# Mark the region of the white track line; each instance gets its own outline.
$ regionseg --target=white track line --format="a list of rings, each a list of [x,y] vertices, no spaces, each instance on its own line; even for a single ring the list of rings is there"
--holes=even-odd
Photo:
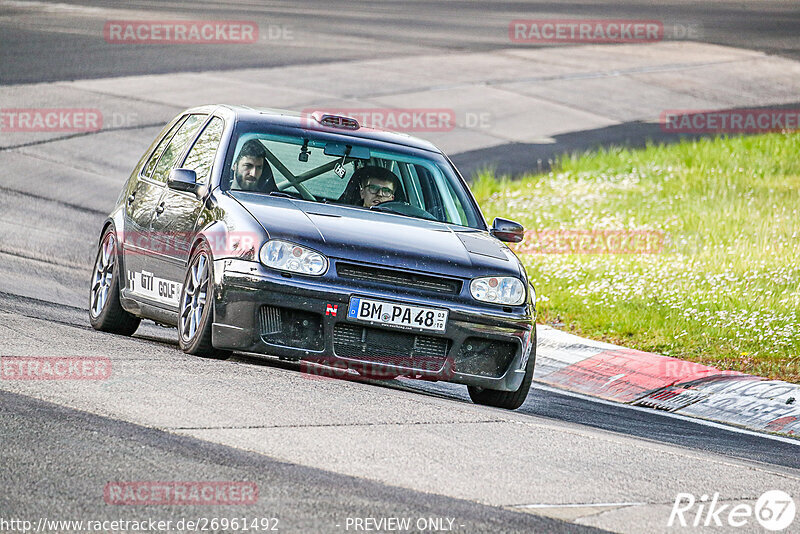
[[[603,507],[615,507],[640,506],[650,504],[645,502],[622,502],[620,503],[582,503],[560,504],[534,504],[514,505],[509,508],[535,509],[544,508],[580,508]]]

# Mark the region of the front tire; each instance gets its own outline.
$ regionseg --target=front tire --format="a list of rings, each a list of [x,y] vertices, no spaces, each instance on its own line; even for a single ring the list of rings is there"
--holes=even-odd
[[[212,344],[213,288],[213,259],[207,243],[202,243],[192,255],[182,288],[180,299],[178,329],[180,347],[187,354],[219,359],[227,358],[232,352],[215,349]]]
[[[536,352],[536,335],[532,340],[533,346],[527,363],[525,375],[519,388],[515,391],[504,391],[488,389],[474,386],[468,386],[468,390],[471,400],[477,404],[512,410],[519,408],[525,401],[529,392],[534,372]]]
[[[131,336],[137,329],[142,320],[123,309],[120,302],[118,252],[116,235],[113,227],[109,226],[102,236],[91,280],[89,309],[90,313],[90,323],[94,329],[127,336]]]

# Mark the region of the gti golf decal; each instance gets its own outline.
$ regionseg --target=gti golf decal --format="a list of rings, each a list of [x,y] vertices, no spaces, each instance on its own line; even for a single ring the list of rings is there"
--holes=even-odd
[[[178,305],[182,287],[181,283],[157,277],[150,272],[146,271],[129,271],[127,273],[128,287],[131,291],[139,295],[168,304]]]

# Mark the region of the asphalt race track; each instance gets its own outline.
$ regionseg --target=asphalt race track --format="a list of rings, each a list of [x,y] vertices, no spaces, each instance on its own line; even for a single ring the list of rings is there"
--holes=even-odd
[[[792,1],[761,1],[754,3],[726,0],[712,2],[627,0],[619,2],[562,0],[538,2],[400,1],[331,3],[324,0],[314,0],[297,3],[232,1],[222,6],[215,2],[171,2],[167,6],[155,1],[120,2],[91,0],[49,3],[1,1],[3,46],[0,50],[0,64],[14,66],[2,69],[2,84],[44,82],[112,76],[309,64],[400,55],[419,55],[439,51],[484,51],[508,47],[508,22],[515,19],[553,18],[656,19],[691,30],[696,41],[752,49],[799,59],[800,47],[797,36],[800,25],[800,13]],[[139,20],[143,18],[255,20],[261,27],[260,42],[256,47],[219,46],[201,53],[191,46],[166,49],[162,46],[109,47],[93,38],[91,28],[105,12],[106,18]],[[35,21],[25,17],[33,10],[37,15]]]
[[[643,532],[764,531],[753,517],[743,528],[667,527],[677,494],[719,495],[720,504],[754,506],[764,491],[777,490],[800,496],[800,450],[796,441],[645,409],[603,402],[536,384],[520,410],[508,412],[472,405],[463,386],[405,380],[379,381],[314,379],[294,364],[242,353],[222,362],[189,357],[178,350],[175,331],[146,322],[132,339],[92,331],[86,308],[89,273],[101,224],[128,173],[162,125],[183,107],[173,99],[197,97],[186,86],[168,89],[168,73],[196,73],[197,85],[235,83],[261,91],[280,67],[305,65],[309,93],[333,78],[315,79],[313,68],[352,76],[351,86],[332,84],[331,98],[357,100],[362,83],[378,84],[363,67],[388,58],[470,58],[472,53],[486,53],[493,61],[509,47],[508,22],[518,18],[653,18],[696,29],[694,54],[729,54],[701,61],[761,61],[786,77],[786,92],[800,88],[788,74],[800,59],[800,8],[793,2],[480,2],[235,2],[224,6],[209,2],[36,2],[0,0],[0,100],[3,108],[66,106],[90,97],[120,113],[135,112],[137,122],[80,135],[0,133],[0,356],[92,356],[109,358],[114,371],[110,380],[92,383],[0,380],[0,532],[24,532],[4,520],[127,520],[180,521],[217,518],[275,519],[280,532],[365,532],[365,519],[411,518],[414,531],[443,532]],[[254,46],[131,46],[107,44],[101,36],[106,19],[254,19],[263,37]],[[114,481],[250,481],[259,488],[255,504],[147,506],[109,504],[103,490]],[[440,144],[476,169],[488,152],[514,149],[515,143],[483,145],[462,130]],[[576,149],[621,139],[618,127],[597,120],[564,146]],[[564,50],[564,57],[578,68],[596,68],[586,50]],[[777,59],[738,58],[735,48],[763,52]],[[51,526],[42,532],[78,532],[80,528]],[[391,531],[386,521],[371,531]]]

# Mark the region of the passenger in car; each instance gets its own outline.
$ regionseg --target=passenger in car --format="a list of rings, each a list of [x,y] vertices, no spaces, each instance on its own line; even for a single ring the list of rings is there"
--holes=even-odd
[[[256,139],[251,139],[243,145],[232,167],[234,179],[231,189],[247,191],[268,192],[275,189],[272,170],[266,160],[266,150],[263,144]]]
[[[358,180],[360,185],[360,196],[364,207],[369,207],[395,200],[395,196],[399,188],[399,181],[396,175],[392,172],[382,167],[374,166],[366,166],[361,168],[354,173],[353,178]]]

